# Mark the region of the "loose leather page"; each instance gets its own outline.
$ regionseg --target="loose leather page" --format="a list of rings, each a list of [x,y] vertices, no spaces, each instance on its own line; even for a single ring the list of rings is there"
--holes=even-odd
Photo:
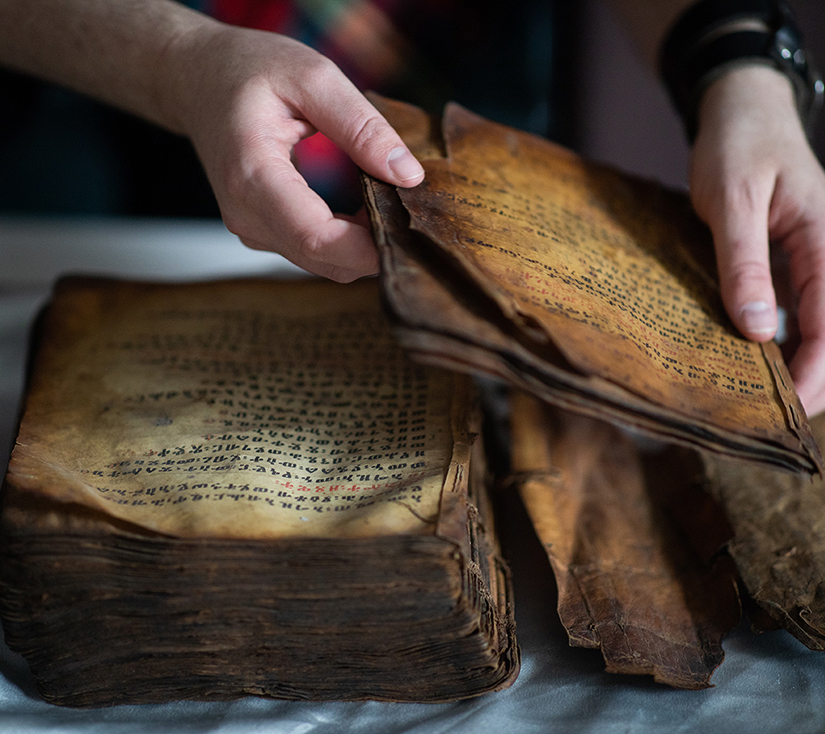
[[[384,295],[403,327],[427,334],[406,336],[437,362],[449,339],[456,342],[444,363],[459,366],[462,341],[483,350],[495,342],[496,357],[479,358],[468,348],[463,369],[491,371],[481,363],[504,359],[524,380],[542,383],[539,393],[569,393],[565,406],[663,433],[666,437],[807,472],[818,471],[820,455],[775,345],[763,347],[737,336],[726,319],[712,271],[712,246],[707,232],[693,215],[684,196],[589,163],[548,142],[490,122],[452,104],[446,108],[442,137],[428,116],[400,103],[375,99],[384,114],[406,136],[428,172],[424,183],[413,189],[397,189],[403,208],[386,207],[372,217],[381,250],[407,249],[402,255],[384,254]],[[457,308],[476,318],[471,329],[460,319],[451,324],[445,311],[431,312],[418,296],[431,294],[440,283],[447,295],[459,301]],[[378,182],[367,182],[368,199],[388,198]],[[491,329],[479,327],[479,320],[489,320],[499,336],[489,339]],[[501,333],[510,343],[502,347]]]
[[[712,673],[723,659],[722,638],[739,620],[739,605],[733,576],[726,567],[706,562],[692,550],[667,512],[665,502],[680,470],[645,472],[645,462],[632,441],[609,424],[551,408],[524,394],[515,394],[512,406],[512,451],[514,476],[535,528],[551,562],[559,591],[558,612],[573,645],[600,649],[609,672],[653,675],[657,681],[681,688],[695,689],[709,686]]]
[[[705,461],[710,487],[725,511],[735,534],[728,547],[749,593],[773,619],[811,649],[825,651],[825,482],[820,478],[810,479],[754,466],[746,467],[706,455]],[[814,434],[820,441],[825,440],[825,415],[821,414],[811,421]]]

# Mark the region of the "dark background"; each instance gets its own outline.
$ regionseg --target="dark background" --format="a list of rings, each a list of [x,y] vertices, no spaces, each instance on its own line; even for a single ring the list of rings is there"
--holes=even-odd
[[[613,16],[598,0],[586,0],[582,5],[584,33],[580,95],[577,101],[577,126],[581,134],[580,147],[590,156],[671,184],[685,185],[688,151],[678,119],[670,107],[666,94],[652,73],[643,65]],[[791,0],[791,5],[821,71],[825,71],[825,2],[821,0]],[[820,160],[825,162],[825,109],[818,116],[813,143]]]
[[[454,79],[444,86],[444,95],[494,119],[543,133],[592,157],[676,186],[685,186],[688,153],[680,125],[653,73],[644,66],[611,12],[595,0],[549,5],[541,0],[520,0],[508,17],[529,19],[527,23],[495,24],[496,2],[476,2],[475,14],[489,12],[489,29],[479,26],[473,47],[478,56],[464,61],[456,78],[469,80],[463,85]],[[188,217],[216,217],[220,213],[196,157],[187,141],[87,98],[12,72],[0,70],[0,215],[90,215]],[[819,67],[825,67],[825,1],[796,0],[794,8]],[[357,190],[328,195],[334,208],[351,211],[357,202]],[[825,160],[825,113],[819,119],[813,143],[821,160]]]

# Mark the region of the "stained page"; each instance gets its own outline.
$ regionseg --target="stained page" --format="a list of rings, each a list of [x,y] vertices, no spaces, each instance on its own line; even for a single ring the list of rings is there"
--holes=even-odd
[[[733,529],[733,536],[728,545],[728,550],[735,561],[747,590],[763,610],[810,649],[825,651],[825,481],[821,478],[810,479],[756,466],[746,467],[706,455],[704,460],[709,486],[723,508]],[[813,434],[821,441],[825,438],[825,413],[812,419]]]
[[[629,438],[607,423],[555,410],[519,393],[513,403],[513,471],[530,517],[550,560],[559,590],[558,611],[573,646],[600,648],[609,672],[652,675],[658,681],[682,688],[695,689],[709,686],[711,675],[723,659],[722,638],[739,621],[739,604],[733,573],[721,563],[707,562],[690,547],[666,510],[666,499],[673,486],[679,486],[678,465],[654,472],[646,471],[646,461]]]
[[[721,321],[719,290],[684,245],[687,236],[699,240],[711,251],[712,243],[679,205],[651,187],[632,187],[618,175],[596,174],[578,159],[541,140],[482,120],[454,105],[445,110],[444,130],[447,158],[426,162],[426,182],[413,190],[400,190],[401,198],[412,217],[412,225],[457,257],[509,316],[518,318],[557,345],[572,364],[693,417],[711,421],[729,429],[746,428],[761,437],[783,438],[787,424],[786,412],[777,395],[773,374],[760,346],[734,334],[728,324]],[[656,198],[661,215],[653,217],[650,204]]]
[[[397,533],[434,533],[453,448],[451,412],[464,393],[449,374],[412,364],[397,347],[380,311],[374,282],[345,286],[324,282],[279,283],[262,281],[184,285],[146,285],[76,280],[60,286],[48,313],[17,445],[12,456],[7,480],[14,486],[63,502],[75,502],[155,531],[181,536],[264,537],[309,536],[366,536]]]
[[[775,455],[766,459],[787,467],[817,471],[821,458],[776,345],[758,345],[736,334],[725,314],[713,272],[713,250],[709,234],[692,212],[685,196],[586,161],[544,140],[488,121],[452,104],[446,108],[440,136],[434,122],[405,105],[384,101],[381,108],[421,157],[428,176],[418,188],[396,190],[417,239],[404,246],[378,214],[377,237],[389,250],[406,248],[433,279],[441,278],[456,300],[493,324],[511,345],[494,349],[512,368],[514,362],[520,383],[538,378],[542,397],[566,389],[571,398],[559,401],[592,413],[605,407],[612,416],[649,429],[657,420],[664,435],[756,458],[764,448]],[[464,319],[451,328],[442,313],[412,315],[393,305],[405,326],[432,332],[433,356],[447,338],[487,349],[491,340]],[[385,257],[387,301],[394,305],[414,291],[433,291],[393,253]],[[454,365],[460,363],[459,347],[448,356]],[[467,356],[467,366],[491,360]]]

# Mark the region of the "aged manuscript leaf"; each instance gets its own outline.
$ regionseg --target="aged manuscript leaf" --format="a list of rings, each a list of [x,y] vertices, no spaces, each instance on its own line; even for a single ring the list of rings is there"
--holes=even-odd
[[[56,500],[88,506],[150,530],[178,536],[258,537],[371,535],[374,531],[432,533],[435,527],[443,483],[451,457],[450,406],[454,392],[453,380],[443,372],[417,369],[397,347],[383,317],[362,287],[336,290],[334,299],[317,283],[284,284],[274,300],[270,283],[248,282],[236,286],[182,285],[168,289],[127,283],[112,289],[103,284],[63,289],[42,342],[37,371],[27,399],[27,413],[9,469],[10,483]]]
[[[820,455],[776,345],[758,345],[736,335],[725,316],[711,264],[712,248],[708,234],[692,213],[684,196],[589,163],[544,140],[489,122],[455,105],[448,105],[440,125],[412,107],[377,99],[377,103],[422,160],[427,176],[419,187],[395,190],[369,179],[365,185],[382,258],[384,292],[405,344],[425,359],[457,368],[493,373],[563,407],[635,426],[672,440],[809,473],[819,471]]]
[[[760,467],[748,467],[707,456],[705,462],[710,488],[724,509],[735,534],[728,547],[748,591],[758,604],[779,624],[812,650],[825,650],[825,483],[820,477],[814,480]],[[820,441],[825,440],[825,413],[812,420],[813,433]]]
[[[709,686],[712,673],[723,660],[722,638],[738,621],[740,612],[734,577],[724,563],[707,562],[686,544],[667,507],[667,497],[678,484],[679,465],[645,471],[645,460],[632,441],[607,423],[553,409],[524,394],[515,394],[512,406],[512,451],[514,476],[535,528],[551,562],[559,590],[558,611],[573,646],[600,648],[609,672],[653,675],[657,681],[681,688],[695,689]]]

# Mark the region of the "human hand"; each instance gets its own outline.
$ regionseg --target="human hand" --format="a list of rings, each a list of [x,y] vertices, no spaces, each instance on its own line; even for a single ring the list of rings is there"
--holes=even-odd
[[[178,39],[166,52],[168,66],[174,70],[166,96],[173,101],[176,126],[190,137],[202,161],[217,198],[226,226],[251,248],[278,252],[294,263],[315,274],[343,282],[378,272],[377,252],[368,229],[353,218],[334,215],[323,200],[310,189],[291,161],[292,146],[317,131],[323,132],[368,173],[393,185],[414,186],[424,178],[423,169],[387,122],[332,62],[299,42],[278,34],[232,27],[209,20]]]
[[[763,342],[774,337],[777,327],[776,296],[770,268],[770,245],[781,247],[789,258],[790,278],[795,297],[800,343],[788,366],[807,414],[813,415],[825,409],[825,174],[809,146],[796,111],[792,87],[786,78],[769,67],[749,66],[726,73],[705,92],[699,111],[699,130],[691,156],[690,187],[694,207],[713,233],[723,301],[732,321],[746,337]]]

